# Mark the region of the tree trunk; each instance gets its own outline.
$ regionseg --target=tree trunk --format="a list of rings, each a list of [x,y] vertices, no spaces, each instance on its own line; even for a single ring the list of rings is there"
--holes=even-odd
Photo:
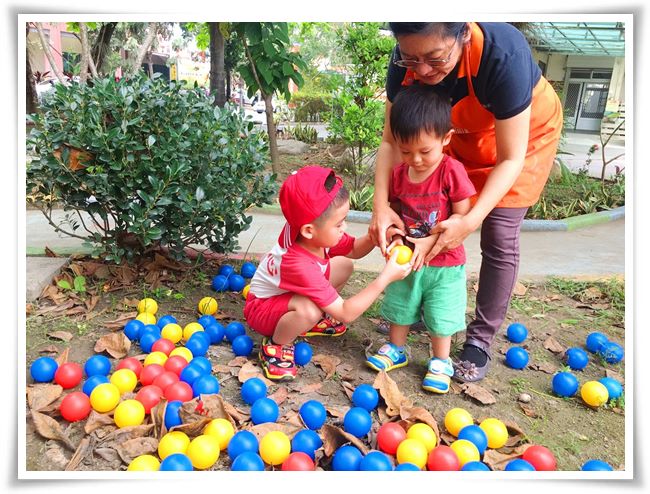
[[[110,44],[112,36],[117,25],[117,22],[111,22],[107,23],[103,23],[101,27],[98,35],[93,45],[91,52],[91,59],[95,61],[96,71],[101,74],[106,55],[110,52]]]
[[[226,101],[224,60],[225,52],[223,35],[220,30],[220,23],[216,22],[209,23],[210,43],[210,55],[211,59],[210,74],[210,94],[215,96],[215,105],[219,107],[223,107]]]
[[[148,24],[148,33],[135,58],[132,62],[128,77],[132,77],[137,74],[150,47],[153,42],[154,38],[156,34],[157,23],[153,22]]]
[[[80,22],[79,25],[81,48],[80,73],[80,84],[85,84],[88,78],[88,73],[90,54],[90,50],[88,40],[88,36],[87,27],[84,22]]]
[[[36,21],[35,26],[37,30],[42,47],[47,58],[51,68],[58,80],[63,84],[67,84],[63,75],[57,66],[51,52],[49,43],[46,38],[42,27],[42,23]]]
[[[269,140],[269,144],[272,163],[272,169],[275,174],[279,174],[279,156],[277,144],[276,128],[273,117],[272,95],[261,94],[265,102],[265,109],[267,125],[267,129]]]
[[[38,112],[38,100],[35,81],[31,67],[30,55],[28,47],[26,43],[26,114],[32,114]],[[26,37],[29,33],[30,29],[28,22],[26,25]]]

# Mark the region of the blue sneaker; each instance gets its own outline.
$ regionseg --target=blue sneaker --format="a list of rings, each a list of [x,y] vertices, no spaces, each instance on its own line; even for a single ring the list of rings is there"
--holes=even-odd
[[[454,374],[453,366],[450,358],[444,360],[433,357],[429,362],[428,367],[428,371],[423,379],[422,388],[428,391],[440,394],[448,393],[450,384],[450,379]]]
[[[386,371],[386,372],[408,365],[408,359],[406,354],[403,349],[401,350],[395,345],[391,343],[387,343],[382,345],[376,354],[369,357],[366,361],[367,366],[377,371]]]

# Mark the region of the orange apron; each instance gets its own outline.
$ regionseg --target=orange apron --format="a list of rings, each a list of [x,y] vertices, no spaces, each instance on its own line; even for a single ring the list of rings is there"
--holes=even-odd
[[[454,105],[451,114],[454,133],[449,144],[445,149],[447,153],[464,164],[470,178],[479,194],[496,163],[495,116],[484,108],[475,94],[471,79],[478,74],[484,39],[483,33],[476,23],[471,23],[471,39],[469,45],[464,48],[457,78],[466,77],[469,94]],[[495,207],[528,207],[537,202],[547,180],[555,157],[562,127],[563,113],[560,101],[552,87],[542,76],[533,90],[531,106],[530,128],[527,151],[522,171],[513,186]],[[403,84],[408,85],[414,74],[408,70]],[[473,206],[477,196],[472,197]]]

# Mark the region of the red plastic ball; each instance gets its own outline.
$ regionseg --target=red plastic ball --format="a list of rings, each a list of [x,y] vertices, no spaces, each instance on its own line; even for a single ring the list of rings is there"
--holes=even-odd
[[[523,453],[522,458],[530,463],[534,466],[536,471],[555,471],[557,467],[556,459],[551,451],[547,448],[540,445],[532,445]]]
[[[156,377],[165,372],[163,365],[153,363],[143,368],[139,378],[140,382],[144,386],[152,384]]]
[[[155,378],[152,384],[158,387],[163,391],[170,385],[174,383],[179,381],[180,379],[178,375],[171,371],[164,371]]]
[[[154,342],[151,348],[151,351],[159,351],[163,353],[168,356],[177,346],[170,340],[165,338],[161,338]]]
[[[60,412],[63,418],[69,422],[73,422],[85,419],[89,415],[91,408],[90,399],[85,393],[79,391],[73,392],[65,396],[61,402],[60,408]]]
[[[163,390],[159,387],[153,384],[144,386],[136,393],[135,398],[138,401],[143,404],[146,414],[150,413],[152,408],[156,406],[160,401],[163,396]]]
[[[143,365],[137,358],[133,357],[127,357],[119,362],[116,367],[116,371],[117,370],[125,368],[132,370],[135,374],[138,379],[143,369]]]
[[[74,362],[68,362],[59,366],[56,371],[54,377],[54,381],[65,389],[73,388],[81,382],[83,375],[83,370],[81,366]]]
[[[377,447],[383,452],[391,455],[395,455],[399,444],[405,439],[407,435],[405,430],[398,424],[394,422],[387,422],[380,427],[377,434]]]
[[[186,402],[192,400],[193,396],[193,391],[191,386],[187,383],[183,381],[179,381],[168,386],[164,391],[164,397],[169,401],[173,401],[178,400],[182,402]]]
[[[312,471],[316,468],[314,462],[309,455],[303,452],[293,452],[288,456],[282,464],[281,470],[286,471]]]
[[[445,445],[439,445],[430,451],[427,461],[427,468],[431,471],[458,471],[460,468],[460,462],[458,457],[454,450],[450,447]]]
[[[186,367],[188,364],[187,360],[183,357],[179,355],[173,355],[168,358],[163,367],[167,371],[175,372],[174,373],[179,376],[184,367]]]

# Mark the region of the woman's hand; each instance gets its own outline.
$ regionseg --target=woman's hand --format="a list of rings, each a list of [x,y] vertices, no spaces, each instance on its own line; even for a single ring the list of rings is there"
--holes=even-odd
[[[406,240],[410,242],[414,245],[413,255],[411,261],[414,271],[418,271],[425,264],[427,256],[436,242],[439,236],[438,234],[434,234],[427,237],[422,238],[406,237]]]
[[[467,236],[477,228],[469,224],[466,216],[458,214],[452,214],[449,218],[439,223],[431,230],[431,234],[439,234],[435,244],[426,256],[424,262],[427,263],[441,252],[453,249],[461,245]]]
[[[368,231],[368,233],[374,244],[380,248],[382,255],[386,256],[387,236],[387,230],[393,226],[397,228],[396,230],[390,230],[393,235],[397,233],[403,235],[404,224],[400,217],[394,210],[387,206],[379,208],[375,208],[373,212],[370,225]]]

